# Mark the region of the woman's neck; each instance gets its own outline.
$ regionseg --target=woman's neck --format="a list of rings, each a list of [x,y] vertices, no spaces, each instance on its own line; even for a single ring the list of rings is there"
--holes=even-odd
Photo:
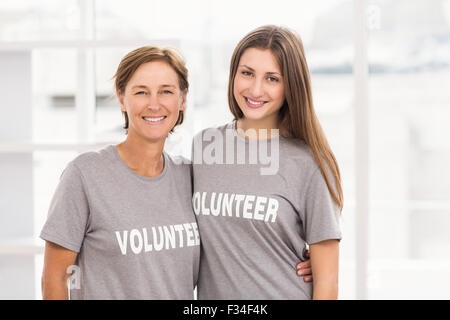
[[[243,118],[239,118],[236,123],[236,128],[244,131],[245,132],[250,129],[256,131],[256,137],[250,133],[245,136],[249,139],[261,140],[273,138],[279,136],[279,127],[278,118],[272,119],[258,120],[254,120]]]
[[[137,174],[147,177],[155,177],[162,173],[165,164],[163,154],[165,140],[154,142],[146,140],[129,133],[126,140],[116,146],[119,156],[126,165]]]

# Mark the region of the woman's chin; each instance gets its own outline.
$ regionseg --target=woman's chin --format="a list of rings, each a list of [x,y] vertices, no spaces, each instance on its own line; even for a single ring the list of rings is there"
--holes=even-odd
[[[253,122],[256,121],[262,121],[267,117],[266,113],[262,110],[245,110],[243,113],[245,119]]]
[[[139,137],[144,140],[150,142],[159,142],[164,140],[168,137],[170,130],[169,128],[158,128],[148,129],[144,130],[140,130],[139,132],[136,132]]]
[[[145,138],[146,136],[147,140],[155,141],[159,141],[164,140],[168,137],[170,130],[163,130],[156,132],[146,133]]]

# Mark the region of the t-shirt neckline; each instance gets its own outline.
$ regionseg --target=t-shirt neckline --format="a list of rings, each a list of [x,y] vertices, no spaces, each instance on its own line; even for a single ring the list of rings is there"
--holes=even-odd
[[[154,177],[148,177],[138,174],[128,167],[124,161],[123,161],[118,152],[116,145],[110,145],[109,147],[111,152],[112,152],[114,158],[120,165],[124,170],[126,172],[130,175],[131,175],[143,181],[149,182],[153,182],[160,181],[166,175],[168,164],[169,166],[169,160],[167,155],[163,150],[164,164],[163,171],[158,175]]]

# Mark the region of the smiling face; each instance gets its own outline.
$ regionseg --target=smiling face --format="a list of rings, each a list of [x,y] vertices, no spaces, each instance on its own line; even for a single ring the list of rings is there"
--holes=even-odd
[[[260,127],[275,127],[278,120],[278,112],[282,106],[285,99],[283,79],[277,60],[271,51],[267,49],[248,48],[242,55],[240,59],[234,80],[233,95],[242,112],[245,120],[249,120],[255,123],[265,124]]]
[[[128,136],[137,135],[147,140],[158,141],[167,137],[169,133],[176,123],[181,110],[185,110],[186,92],[181,90],[179,84],[179,78],[176,72],[168,63],[161,61],[152,61],[141,65],[134,73],[126,85],[125,90],[123,94],[119,93],[119,100],[121,104],[121,110],[127,112],[129,123]]]

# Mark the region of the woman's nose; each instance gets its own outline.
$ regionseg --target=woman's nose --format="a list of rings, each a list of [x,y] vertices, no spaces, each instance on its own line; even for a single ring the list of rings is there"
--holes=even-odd
[[[264,91],[263,88],[262,83],[260,80],[256,79],[252,82],[252,84],[250,88],[250,94],[251,94],[253,98],[258,98],[262,96]]]
[[[150,97],[149,101],[148,102],[147,109],[151,110],[152,111],[158,111],[161,107],[161,106],[157,98],[158,97]]]

